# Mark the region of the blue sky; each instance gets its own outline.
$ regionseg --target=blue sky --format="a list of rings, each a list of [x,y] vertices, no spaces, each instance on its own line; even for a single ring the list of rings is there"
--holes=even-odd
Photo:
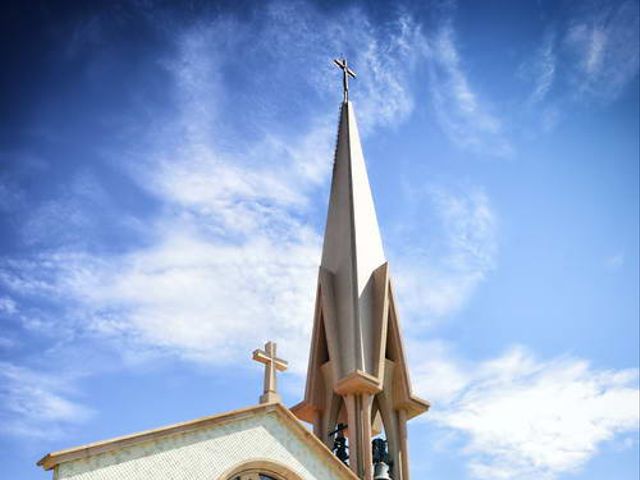
[[[340,75],[330,61],[343,53],[358,73],[352,91],[387,256],[390,260],[416,392],[434,404],[428,415],[410,424],[411,460],[414,479],[593,479],[638,477],[639,157],[638,2],[627,1],[313,3],[304,1],[190,3],[188,8],[153,2],[2,6],[0,120],[0,458],[6,478],[43,479],[51,476],[33,465],[46,452],[253,404],[261,393],[262,369],[250,359],[250,352],[272,338],[292,367],[279,381],[286,404],[301,399],[341,91]]]

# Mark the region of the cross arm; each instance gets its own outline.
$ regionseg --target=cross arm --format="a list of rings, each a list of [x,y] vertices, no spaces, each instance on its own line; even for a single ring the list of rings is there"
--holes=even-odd
[[[350,77],[355,78],[356,78],[356,73],[352,70],[346,65],[346,62],[337,59],[333,59],[334,63],[340,68],[346,72]]]
[[[268,364],[272,362],[278,371],[283,371],[287,370],[288,366],[288,362],[279,358],[272,357],[268,355],[268,354],[261,350],[258,349],[253,352],[253,360],[257,361],[264,364]]]

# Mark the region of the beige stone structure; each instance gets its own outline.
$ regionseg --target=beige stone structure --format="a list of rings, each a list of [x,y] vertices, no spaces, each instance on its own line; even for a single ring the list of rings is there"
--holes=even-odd
[[[317,437],[330,446],[329,434],[339,422],[348,424],[349,464],[358,477],[368,480],[372,478],[371,440],[376,434],[384,430],[394,465],[392,473],[393,480],[409,480],[409,470],[406,422],[429,409],[429,403],[413,396],[388,266],[384,253],[352,103],[346,99],[342,104],[322,258],[318,279],[313,332],[304,400],[291,409],[299,418],[312,424]]]

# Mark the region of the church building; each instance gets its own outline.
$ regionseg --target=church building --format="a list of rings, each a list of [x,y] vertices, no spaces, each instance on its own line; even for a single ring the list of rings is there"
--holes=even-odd
[[[356,75],[343,59],[334,61],[342,71],[344,97],[341,107],[322,257],[318,275],[315,308],[306,386],[302,401],[291,408],[284,406],[276,389],[276,372],[287,369],[287,363],[277,357],[275,343],[268,342],[264,349],[253,351],[253,359],[265,364],[264,392],[258,405],[48,454],[37,463],[47,470],[53,470],[53,480],[144,480],[156,478],[186,480],[410,480],[407,421],[429,410],[429,403],[413,395],[388,264],[385,258],[353,106],[348,97],[350,79]]]

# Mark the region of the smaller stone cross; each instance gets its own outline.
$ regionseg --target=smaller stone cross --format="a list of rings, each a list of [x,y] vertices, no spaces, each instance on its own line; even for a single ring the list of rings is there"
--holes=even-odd
[[[257,349],[253,351],[253,360],[265,364],[264,386],[263,393],[260,397],[260,404],[276,402],[281,402],[281,396],[277,393],[276,382],[276,371],[285,371],[288,367],[288,362],[276,357],[276,343],[270,341],[265,344],[265,350]]]
[[[334,59],[334,63],[343,71],[343,86],[344,102],[348,102],[348,96],[349,86],[348,81],[349,77],[356,78],[356,73],[348,67],[348,64],[346,58],[340,59]]]

